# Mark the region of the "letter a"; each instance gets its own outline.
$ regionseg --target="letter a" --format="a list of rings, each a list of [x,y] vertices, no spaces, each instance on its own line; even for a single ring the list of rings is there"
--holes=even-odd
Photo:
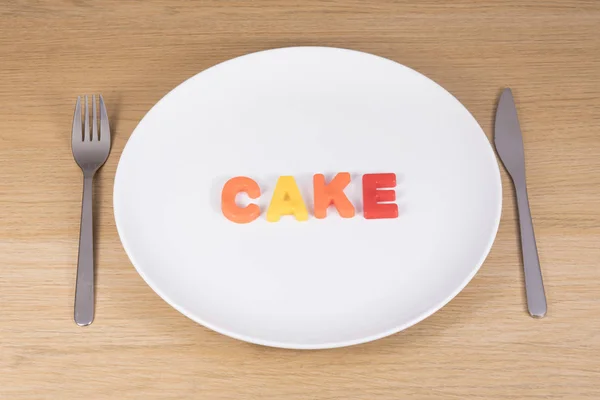
[[[278,179],[266,217],[268,222],[277,222],[282,215],[294,215],[297,221],[304,221],[308,220],[308,213],[300,192],[296,184],[294,177],[290,176],[282,176]]]

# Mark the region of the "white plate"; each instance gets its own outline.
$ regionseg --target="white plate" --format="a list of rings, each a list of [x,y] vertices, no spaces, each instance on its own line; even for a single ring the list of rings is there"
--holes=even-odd
[[[489,142],[475,119],[453,96],[428,78],[395,62],[369,54],[343,49],[312,47],[296,47],[259,52],[227,61],[196,75],[175,88],[151,109],[132,134],[119,162],[114,189],[114,206],[117,228],[127,254],[142,277],[169,304],[193,320],[223,334],[249,342],[278,347],[310,349],[345,346],[369,341],[398,332],[426,318],[451,300],[473,278],[490,250],[498,227],[501,210],[501,184],[498,165]],[[234,176],[248,176],[260,184],[262,215],[250,224],[236,224],[222,216],[220,205],[223,184]],[[328,178],[347,170],[353,178],[346,191],[358,214],[343,220],[332,206],[326,219],[313,217],[312,174],[322,173]],[[365,219],[362,214],[361,176],[366,173],[396,173],[398,219]],[[309,220],[302,223],[287,215],[276,223],[266,221],[265,213],[279,175],[294,175],[311,214]],[[238,196],[240,203],[248,202],[248,197]]]

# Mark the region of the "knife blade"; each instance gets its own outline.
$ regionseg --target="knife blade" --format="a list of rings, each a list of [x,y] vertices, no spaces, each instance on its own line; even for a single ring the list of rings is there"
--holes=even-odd
[[[540,318],[545,316],[547,311],[547,305],[541,270],[528,198],[526,182],[524,149],[522,135],[515,105],[511,89],[507,87],[501,94],[496,111],[494,139],[496,150],[511,178],[516,192],[520,231],[526,294],[528,309],[531,316]]]

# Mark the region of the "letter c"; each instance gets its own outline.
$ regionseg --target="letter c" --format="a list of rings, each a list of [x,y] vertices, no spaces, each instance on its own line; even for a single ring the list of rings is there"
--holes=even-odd
[[[252,199],[260,198],[260,187],[255,181],[247,177],[234,177],[227,181],[223,187],[221,199],[221,207],[223,215],[228,219],[233,222],[242,224],[254,221],[260,214],[260,207],[253,203],[245,207],[239,207],[236,203],[236,197],[238,193],[245,192]]]

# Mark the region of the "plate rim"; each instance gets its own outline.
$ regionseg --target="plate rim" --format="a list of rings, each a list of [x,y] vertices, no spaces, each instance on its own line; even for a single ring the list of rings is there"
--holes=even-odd
[[[225,336],[245,342],[268,347],[299,350],[310,350],[331,349],[352,346],[370,342],[390,336],[405,330],[421,322],[437,312],[444,307],[458,295],[472,280],[479,271],[489,255],[497,236],[502,215],[503,199],[503,188],[498,160],[492,145],[485,132],[477,120],[465,105],[449,91],[435,81],[423,74],[394,60],[371,53],[342,47],[316,46],[284,46],[248,53],[225,60],[202,70],[181,82],[158,100],[144,115],[138,122],[126,142],[121,153],[117,164],[113,186],[113,215],[118,236],[122,246],[130,262],[147,285],[164,301],[177,311],[196,323]],[[268,340],[237,333],[208,322],[190,312],[170,299],[145,273],[138,265],[127,243],[122,227],[119,222],[117,199],[118,184],[118,177],[122,159],[130,142],[144,119],[162,102],[169,98],[181,87],[191,80],[207,71],[233,61],[262,53],[275,52],[283,50],[293,51],[299,49],[308,49],[331,50],[357,53],[391,62],[411,72],[419,75],[449,94],[472,118],[486,138],[488,153],[494,162],[497,178],[498,204],[495,214],[494,227],[487,244],[480,258],[471,272],[455,290],[442,301],[404,323],[379,333],[351,340],[336,341],[314,344],[283,342]]]

